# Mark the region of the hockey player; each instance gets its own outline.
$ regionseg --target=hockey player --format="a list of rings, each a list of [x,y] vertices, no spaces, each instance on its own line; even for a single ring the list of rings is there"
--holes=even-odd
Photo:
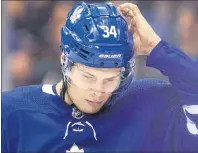
[[[194,59],[188,56],[178,48],[162,39],[155,33],[140,12],[137,6],[131,3],[127,3],[120,5],[118,9],[112,3],[89,3],[81,2],[76,4],[68,14],[66,21],[61,30],[61,43],[62,53],[60,58],[62,67],[63,78],[59,83],[27,86],[17,88],[2,94],[2,152],[116,152],[198,152],[198,131],[197,126],[198,104],[198,65]],[[165,75],[169,77],[170,83],[161,80],[153,79],[133,80],[133,57],[136,55],[147,55],[147,66],[155,68],[159,70]]]

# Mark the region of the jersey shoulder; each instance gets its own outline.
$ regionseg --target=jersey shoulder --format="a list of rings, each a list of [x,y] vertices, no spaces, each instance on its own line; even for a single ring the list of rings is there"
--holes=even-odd
[[[157,105],[163,106],[163,104],[166,105],[172,104],[174,105],[178,105],[180,101],[179,98],[178,92],[170,82],[164,80],[153,78],[145,78],[147,79],[138,80],[134,81],[131,86],[131,91],[133,94],[134,95],[138,96],[141,101],[145,101],[148,105],[148,103],[153,103]]]
[[[135,93],[136,94],[147,94],[147,93],[149,94],[159,92],[163,92],[161,93],[166,94],[174,93],[177,91],[173,88],[172,84],[167,81],[155,78],[144,78],[146,79],[134,80],[131,84],[129,90]]]
[[[49,97],[53,98],[53,92],[49,90],[47,94],[44,90],[45,90],[44,86],[45,87],[49,85],[44,85],[40,84],[42,85],[33,85],[18,87],[11,90],[10,91],[2,92],[2,105],[3,115],[6,116],[12,113],[12,112],[21,111],[47,111],[47,103],[49,103]],[[51,85],[50,85],[51,87],[53,86]]]
[[[160,103],[164,103],[172,102],[176,103],[179,102],[177,90],[173,87],[173,85],[167,81],[159,79],[153,78],[144,78],[146,79],[134,80],[130,83],[130,84],[127,89],[126,89],[120,94],[116,97],[116,101],[118,100],[125,101],[129,101],[129,103],[133,102],[134,103],[144,104],[159,103],[159,101],[161,101]]]

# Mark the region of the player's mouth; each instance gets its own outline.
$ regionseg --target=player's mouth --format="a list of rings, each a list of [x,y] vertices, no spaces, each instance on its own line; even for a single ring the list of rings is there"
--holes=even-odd
[[[87,102],[92,105],[95,104],[101,104],[103,102],[101,101],[94,101],[88,100],[86,99]]]

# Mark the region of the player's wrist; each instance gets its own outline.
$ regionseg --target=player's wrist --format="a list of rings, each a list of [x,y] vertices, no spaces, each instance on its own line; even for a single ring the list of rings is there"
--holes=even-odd
[[[145,52],[145,55],[149,56],[152,51],[162,39],[157,35],[156,34],[155,38],[154,38]]]

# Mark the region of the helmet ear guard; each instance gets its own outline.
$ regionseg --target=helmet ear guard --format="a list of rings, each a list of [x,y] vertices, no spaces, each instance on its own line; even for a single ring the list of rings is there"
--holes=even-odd
[[[132,58],[129,63],[125,66],[125,72],[124,70],[122,74],[121,75],[121,76],[123,79],[123,80],[127,78],[127,77],[133,73],[134,73],[135,62],[133,58]]]

